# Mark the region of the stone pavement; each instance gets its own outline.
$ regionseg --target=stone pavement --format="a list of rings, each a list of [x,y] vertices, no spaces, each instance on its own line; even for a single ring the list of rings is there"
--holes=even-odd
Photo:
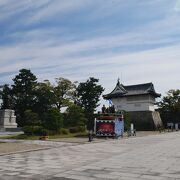
[[[75,144],[65,146],[53,147],[47,150],[36,151],[3,156],[0,156],[0,180],[6,180],[10,179],[12,180],[37,179],[72,180],[76,179],[85,180],[106,180],[110,179],[125,180],[171,180],[180,179],[180,132],[175,132],[171,133],[167,133],[158,135],[151,135],[143,137],[135,137],[126,139],[112,140],[97,143]]]

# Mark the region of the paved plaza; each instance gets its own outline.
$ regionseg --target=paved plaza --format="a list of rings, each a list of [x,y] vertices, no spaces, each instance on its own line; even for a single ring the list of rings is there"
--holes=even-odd
[[[107,179],[132,180],[171,180],[180,179],[180,132],[171,132],[173,133],[168,133],[156,135],[151,135],[143,137],[136,137],[125,139],[114,140],[110,139],[105,141],[94,143],[76,143],[62,142],[56,143],[56,145],[44,150],[13,154],[0,156],[0,180],[21,180],[37,179],[72,180],[76,179],[85,180],[103,180]]]

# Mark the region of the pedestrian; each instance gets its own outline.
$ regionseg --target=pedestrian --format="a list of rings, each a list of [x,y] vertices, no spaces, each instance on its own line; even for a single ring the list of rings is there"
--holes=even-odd
[[[93,139],[92,130],[89,130],[88,139],[89,137],[89,141],[90,143]]]

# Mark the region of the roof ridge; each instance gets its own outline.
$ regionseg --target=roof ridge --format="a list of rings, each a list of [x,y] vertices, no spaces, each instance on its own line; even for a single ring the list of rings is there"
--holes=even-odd
[[[144,83],[132,85],[123,85],[124,87],[131,86],[136,86],[143,85],[152,84],[153,86],[153,83],[151,82],[147,83]]]

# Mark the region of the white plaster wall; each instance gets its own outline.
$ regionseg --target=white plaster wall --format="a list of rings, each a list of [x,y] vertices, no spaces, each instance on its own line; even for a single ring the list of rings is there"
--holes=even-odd
[[[154,105],[155,101],[156,100],[152,97],[148,95],[146,96],[141,96],[127,97],[115,98],[111,99],[113,103],[115,106],[116,110],[134,111],[154,111],[155,109]]]

